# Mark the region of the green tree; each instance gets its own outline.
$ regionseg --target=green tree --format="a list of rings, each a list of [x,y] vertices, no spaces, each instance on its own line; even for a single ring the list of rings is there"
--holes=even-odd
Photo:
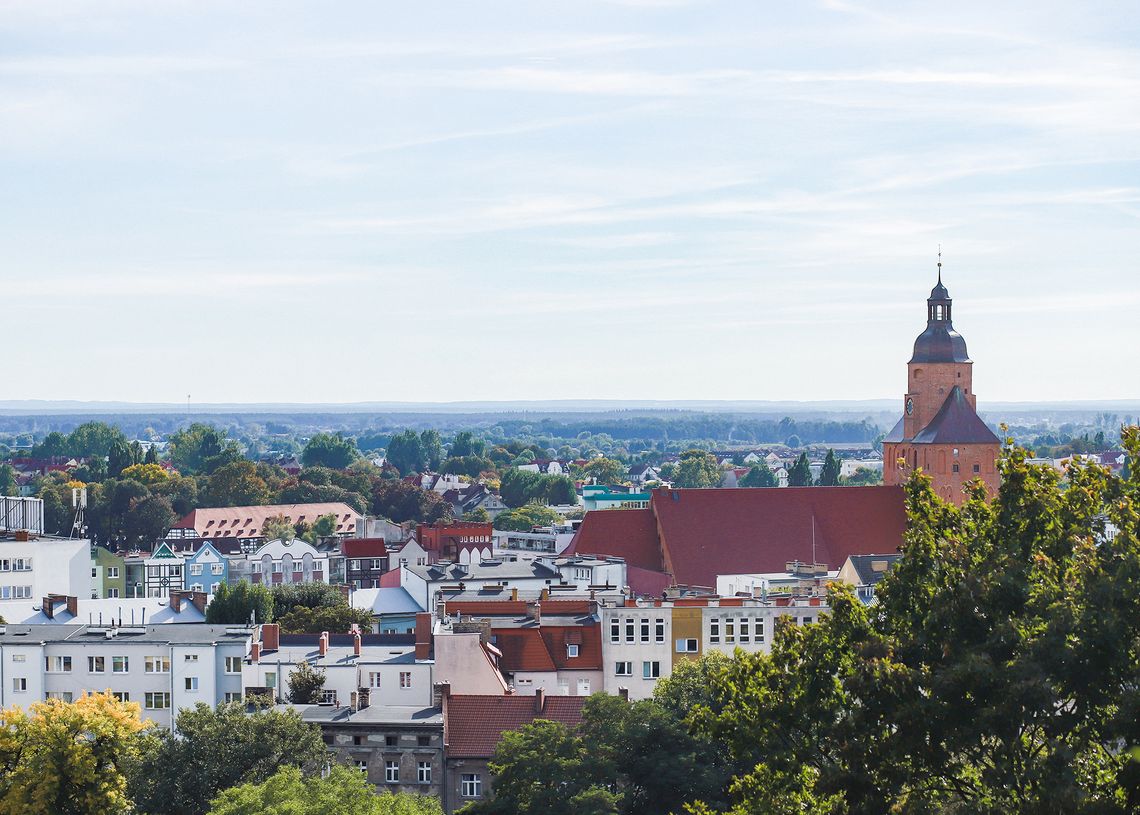
[[[177,469],[183,474],[209,474],[223,465],[239,459],[240,455],[236,442],[228,439],[226,431],[204,423],[193,423],[187,428],[178,430],[170,436],[169,441],[172,461]]]
[[[943,502],[920,473],[905,486],[908,518],[902,557],[880,583],[872,607],[858,601],[849,587],[831,586],[830,613],[811,626],[778,625],[771,655],[738,653],[713,680],[719,710],[698,710],[693,718],[702,732],[722,742],[736,770],[733,813],[1009,813],[1126,813],[1140,808],[1140,769],[1132,751],[1140,745],[1140,622],[1134,610],[1140,606],[1140,479],[1125,480],[1096,465],[1069,467],[1067,488],[1053,468],[1028,465],[1025,451],[1008,448],[1001,463],[1001,487],[992,502],[976,481],[961,508]],[[1123,441],[1133,455],[1140,451],[1140,431],[1129,427]]]
[[[538,473],[512,467],[503,472],[500,484],[500,494],[503,501],[508,507],[520,507],[530,502],[538,500],[546,500],[546,490],[544,476]]]
[[[158,453],[157,446],[152,443],[147,449],[143,462],[145,464],[158,464]]]
[[[359,771],[335,764],[326,777],[304,776],[297,768],[285,767],[262,783],[248,783],[225,790],[213,801],[209,815],[443,815],[438,799],[405,793],[396,794],[385,792],[377,795],[375,789]]]
[[[131,453],[125,439],[117,438],[112,441],[109,449],[107,469],[108,476],[114,478],[118,478],[124,469],[134,464]]]
[[[464,458],[471,457],[480,458],[484,456],[486,449],[486,442],[482,439],[477,437],[470,431],[460,431],[456,435],[448,451],[449,457]]]
[[[539,502],[533,502],[520,507],[499,513],[494,520],[494,528],[499,530],[520,531],[529,532],[535,527],[548,526],[561,520],[559,513],[547,506]]]
[[[493,470],[495,465],[488,458],[473,456],[458,457],[453,456],[446,459],[441,466],[441,471],[448,474],[465,475],[474,478],[480,476],[483,472]]]
[[[132,541],[141,544],[145,547],[163,539],[178,518],[167,498],[161,496],[149,495],[142,498],[132,500],[127,511],[122,517],[121,531]]]
[[[426,468],[433,471],[437,471],[444,456],[444,449],[441,437],[438,431],[433,429],[426,429],[420,435],[420,444]]]
[[[819,486],[838,486],[840,483],[840,472],[841,468],[839,460],[836,457],[833,449],[829,449],[826,456],[820,475],[816,483]]]
[[[488,523],[492,520],[489,514],[485,508],[481,506],[463,514],[462,520],[466,522],[479,523]]]
[[[120,702],[109,694],[95,693],[82,696],[73,703],[56,700],[34,703],[26,710],[14,706],[0,712],[0,815],[87,815],[125,811],[129,804],[124,768],[138,753],[141,747],[139,735],[143,729],[138,703]]]
[[[320,466],[338,469],[345,469],[356,460],[359,456],[355,440],[341,434],[317,433],[309,440],[304,449],[301,458],[302,464],[307,467],[314,466]]]
[[[315,704],[320,701],[326,679],[324,670],[311,666],[307,661],[302,661],[288,677],[289,693],[289,701],[294,704]]]
[[[260,476],[256,465],[252,462],[242,459],[231,462],[218,467],[209,475],[203,497],[203,505],[214,507],[255,506],[266,504],[271,498],[267,483]]]
[[[267,541],[278,540],[291,540],[296,537],[296,533],[294,524],[287,520],[285,516],[281,514],[267,517],[263,524],[261,532],[262,537]]]
[[[806,453],[801,453],[793,465],[789,470],[788,477],[788,483],[790,487],[812,486],[813,482],[810,466]]]
[[[335,606],[327,606],[315,608],[296,606],[288,612],[276,617],[283,633],[320,633],[326,631],[334,633],[348,633],[354,624],[359,626],[364,633],[371,632],[373,624],[372,614],[367,610],[354,608],[345,603]]]
[[[134,480],[148,487],[153,488],[168,481],[171,477],[166,470],[157,464],[133,464],[122,469],[118,478]]]
[[[284,584],[274,585],[270,591],[272,598],[275,621],[281,622],[284,617],[299,609],[311,610],[322,609],[348,608],[348,601],[339,587],[325,583],[312,583]],[[344,631],[349,630],[346,624]]]
[[[68,456],[87,458],[106,458],[115,442],[126,443],[126,438],[120,429],[99,421],[91,421],[78,426],[68,435],[66,447]]]
[[[577,504],[577,494],[575,485],[572,479],[564,475],[549,475],[544,477],[545,498],[548,504],[555,505]]]
[[[620,484],[625,482],[627,469],[622,462],[607,457],[599,457],[591,460],[583,467],[583,475],[599,484]]]
[[[42,441],[35,444],[29,452],[29,457],[37,459],[46,459],[56,457],[66,457],[70,455],[68,437],[56,430],[48,433]]]
[[[882,483],[882,472],[871,468],[859,467],[851,476],[841,479],[841,483],[846,486],[858,486],[877,485]]]
[[[408,429],[398,434],[394,435],[390,441],[385,455],[386,461],[399,470],[402,475],[407,475],[423,471],[426,466],[426,458],[420,438],[413,430]]]
[[[130,789],[139,815],[200,815],[209,809],[211,800],[223,791],[236,785],[265,783],[283,768],[315,770],[324,765],[326,748],[316,725],[307,724],[292,710],[259,709],[249,713],[243,704],[231,703],[212,708],[204,704],[180,710],[175,721],[177,736],[169,731],[161,731],[146,752],[129,770]]]
[[[674,482],[677,487],[688,488],[710,488],[719,486],[723,475],[715,457],[711,453],[696,449],[691,449],[681,453],[674,478]]]
[[[6,463],[0,463],[0,496],[15,496],[17,493],[16,474],[14,468],[10,465]]]
[[[396,523],[415,521],[419,523],[433,523],[451,518],[451,505],[438,494],[401,480],[380,480],[375,484],[372,496],[372,510],[374,514],[382,516]]]
[[[775,475],[766,464],[760,463],[752,467],[747,474],[739,480],[738,485],[745,488],[778,487],[778,481]]]
[[[268,622],[273,619],[274,599],[269,590],[262,584],[252,585],[243,579],[231,587],[222,582],[206,609],[206,622],[213,624],[227,624],[231,625]]]

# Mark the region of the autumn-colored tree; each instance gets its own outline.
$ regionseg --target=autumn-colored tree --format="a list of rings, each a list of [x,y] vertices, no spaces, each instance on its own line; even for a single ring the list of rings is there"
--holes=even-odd
[[[123,767],[139,750],[139,735],[144,729],[138,704],[118,701],[108,693],[87,694],[72,702],[53,700],[33,704],[26,710],[10,708],[0,712],[0,815],[99,815],[126,811],[129,804]]]
[[[157,463],[145,463],[143,464],[133,464],[124,468],[119,475],[120,478],[134,480],[152,488],[169,480],[171,475]]]

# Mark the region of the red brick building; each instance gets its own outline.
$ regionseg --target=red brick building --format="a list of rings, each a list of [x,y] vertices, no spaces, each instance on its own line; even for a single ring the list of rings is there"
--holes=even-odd
[[[972,383],[972,362],[968,355],[964,338],[954,328],[952,322],[952,301],[941,279],[939,262],[939,279],[927,302],[927,328],[915,341],[913,354],[908,364],[908,385],[904,400],[904,415],[884,441],[884,484],[895,485],[905,482],[913,471],[920,468],[933,479],[933,486],[940,498],[960,504],[964,502],[963,485],[979,477],[993,494],[1000,485],[996,462],[1000,454],[1000,441],[976,413],[976,398]]]
[[[459,551],[477,549],[491,549],[493,544],[493,525],[489,523],[466,523],[460,522],[450,524],[438,523],[431,525],[422,525],[418,527],[417,534],[420,546],[426,551],[434,554],[438,560],[458,561]]]

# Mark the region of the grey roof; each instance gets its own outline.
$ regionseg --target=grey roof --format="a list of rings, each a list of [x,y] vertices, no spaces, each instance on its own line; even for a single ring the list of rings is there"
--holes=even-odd
[[[913,442],[919,444],[949,443],[968,444],[1000,444],[999,439],[980,418],[969,403],[961,389],[955,385],[933,420],[914,437]]]
[[[337,707],[330,705],[276,705],[277,709],[282,710],[295,709],[306,722],[351,725],[381,725],[385,724],[402,725],[408,724],[442,726],[443,722],[442,709],[437,707],[423,708],[405,706],[377,705],[354,711],[348,707]]]
[[[4,631],[0,636],[0,644],[11,644],[33,642],[54,642],[106,638],[106,632],[115,631],[114,642],[125,643],[212,644],[218,642],[244,642],[250,635],[250,631],[239,626],[211,625],[201,623],[111,627],[94,625],[66,625],[50,624],[23,624],[0,626]]]
[[[417,565],[405,566],[409,571],[430,582],[457,582],[467,580],[525,578],[533,577],[544,578],[552,578],[559,577],[559,572],[535,560],[523,560],[492,559],[469,564],[439,563],[421,566]]]
[[[889,433],[884,437],[883,441],[887,443],[895,443],[904,441],[904,429],[905,417],[901,417]]]
[[[394,614],[414,614],[424,610],[419,605],[403,587],[356,589],[351,594],[351,603],[354,608],[369,610],[375,615]]]
[[[928,363],[949,362],[966,363],[970,362],[964,338],[953,327],[949,321],[929,321],[926,330],[916,338],[910,363]]]
[[[111,624],[112,620],[122,620],[123,624],[162,623],[204,623],[206,616],[187,599],[182,602],[180,611],[174,611],[170,606],[168,597],[158,598],[88,598],[78,597],[77,602],[77,613],[73,616],[67,612],[65,603],[56,604],[54,617],[49,618],[42,611],[42,600],[6,603],[0,613],[9,622],[32,624],[66,623],[75,624]]]
[[[902,557],[901,553],[895,553],[876,555],[853,555],[849,558],[859,578],[860,585],[873,585],[878,583],[886,573],[889,568]],[[873,569],[874,562],[885,562],[887,568],[880,570]]]

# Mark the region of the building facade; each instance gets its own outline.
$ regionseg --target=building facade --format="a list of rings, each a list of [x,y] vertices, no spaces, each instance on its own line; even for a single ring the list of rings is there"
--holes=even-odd
[[[84,539],[69,539],[35,534],[22,530],[0,535],[0,617],[4,617],[4,604],[9,601],[24,601],[41,598],[49,594],[56,594],[89,597],[92,589],[90,542]]]
[[[958,504],[965,502],[963,486],[979,478],[992,496],[1000,485],[997,463],[1000,453],[1000,441],[978,416],[972,381],[972,361],[968,355],[965,340],[952,326],[952,299],[941,280],[941,265],[939,261],[939,278],[927,302],[927,328],[916,340],[909,364],[903,416],[884,440],[884,485],[902,484],[918,469],[931,477],[935,491],[943,499]]]
[[[91,545],[91,560],[92,598],[127,598],[126,583],[126,569],[125,560],[121,554],[113,552],[102,546]]]
[[[215,594],[220,586],[228,583],[229,573],[229,561],[210,542],[205,542],[186,559],[184,565],[185,583],[186,590]]]

